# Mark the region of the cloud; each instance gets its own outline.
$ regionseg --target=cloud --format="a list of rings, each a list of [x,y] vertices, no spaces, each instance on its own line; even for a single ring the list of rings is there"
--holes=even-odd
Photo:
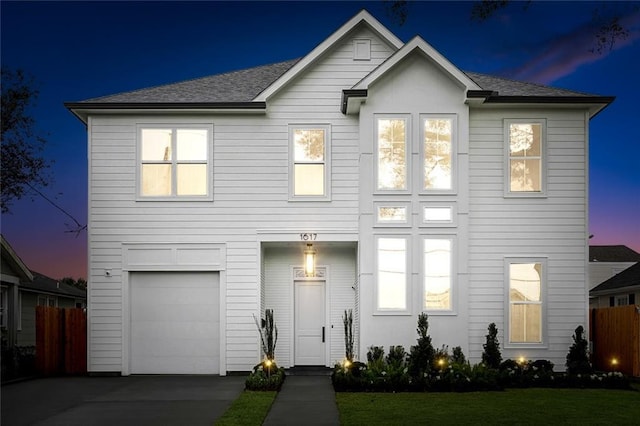
[[[606,46],[600,54],[590,51],[595,46],[598,27],[592,23],[585,24],[559,37],[545,41],[535,46],[529,46],[524,48],[531,58],[520,67],[503,70],[500,74],[510,78],[544,84],[548,84],[573,72],[581,66],[605,59],[611,52],[624,48],[640,38],[640,12],[636,12],[622,19],[621,23],[629,32],[628,37],[617,39],[611,50]]]

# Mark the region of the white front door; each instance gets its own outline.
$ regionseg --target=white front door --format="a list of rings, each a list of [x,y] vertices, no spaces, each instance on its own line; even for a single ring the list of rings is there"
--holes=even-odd
[[[295,281],[294,284],[295,315],[294,320],[295,338],[294,357],[295,365],[306,365],[325,366],[325,340],[327,340],[325,334],[325,281]]]

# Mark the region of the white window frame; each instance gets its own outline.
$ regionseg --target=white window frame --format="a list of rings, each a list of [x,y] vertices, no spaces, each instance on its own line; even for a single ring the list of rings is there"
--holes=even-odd
[[[213,123],[181,123],[171,122],[169,123],[137,123],[136,186],[136,201],[213,201]],[[142,194],[142,131],[145,129],[172,129],[172,152],[173,152],[171,164],[172,178],[172,194],[164,196],[146,196]],[[207,130],[207,169],[206,173],[207,179],[207,195],[177,195],[177,163],[176,151],[177,131],[182,129],[198,129]]]
[[[548,275],[548,258],[544,256],[509,256],[504,258],[504,267],[505,311],[504,326],[505,331],[504,336],[504,348],[548,348],[548,335],[547,311],[548,301],[547,297]],[[524,264],[526,263],[540,263],[542,270],[540,275],[541,283],[541,342],[510,342],[511,314],[510,287],[510,264]]]
[[[373,302],[374,306],[373,315],[411,315],[412,272],[411,265],[411,256],[412,248],[410,235],[402,234],[379,234],[374,237],[375,242],[374,247],[374,272],[375,288]],[[405,309],[386,308],[382,308],[378,306],[379,283],[379,264],[378,248],[380,239],[401,239],[405,240],[405,299]]]
[[[421,227],[434,227],[443,228],[456,227],[458,223],[457,216],[457,203],[453,201],[429,201],[427,202],[421,202],[420,207]],[[425,208],[446,208],[451,210],[451,220],[427,220],[425,212]]]
[[[412,142],[413,138],[411,118],[411,114],[374,114],[373,126],[374,142],[374,194],[410,194],[412,186],[412,167],[411,161],[413,149]],[[379,188],[379,143],[378,124],[379,120],[405,120],[405,188],[401,189],[389,189]]]
[[[288,128],[289,164],[289,201],[323,201],[321,202],[331,201],[331,189],[332,185],[331,178],[331,124],[309,123],[302,123],[300,124],[289,124]],[[324,142],[324,160],[321,162],[295,162],[294,132],[297,130],[315,130],[317,129],[323,130],[325,135]],[[324,195],[295,195],[295,164],[324,164]]]
[[[457,262],[457,240],[456,235],[442,234],[420,234],[420,258],[421,270],[420,274],[421,280],[421,298],[420,300],[421,310],[431,315],[457,315],[457,271],[458,267]],[[424,257],[425,244],[426,240],[437,240],[435,239],[448,240],[450,243],[450,296],[450,307],[447,309],[439,309],[427,308],[425,305],[425,295],[426,291],[425,284],[426,275]]]
[[[547,198],[547,168],[548,164],[547,151],[548,140],[546,119],[542,118],[526,118],[518,119],[514,118],[504,119],[504,196],[510,198]],[[511,191],[511,183],[510,126],[512,124],[537,124],[541,125],[541,139],[540,158],[541,164],[540,175],[540,191]]]
[[[353,54],[353,59],[356,61],[367,61],[371,60],[371,39],[353,39],[353,46],[354,49]]]
[[[412,223],[412,219],[411,202],[379,201],[381,202],[374,202],[374,221],[376,227],[410,227]],[[379,210],[382,208],[404,208],[406,213],[406,220],[385,220],[379,218]]]
[[[458,135],[458,118],[456,114],[420,114],[419,118],[420,122],[419,143],[419,152],[420,164],[419,170],[420,194],[457,194],[458,179],[457,178],[458,166],[457,157]],[[424,138],[425,122],[429,119],[446,119],[451,120],[452,131],[451,140],[451,189],[430,189],[424,188],[425,175],[424,164],[425,155]]]

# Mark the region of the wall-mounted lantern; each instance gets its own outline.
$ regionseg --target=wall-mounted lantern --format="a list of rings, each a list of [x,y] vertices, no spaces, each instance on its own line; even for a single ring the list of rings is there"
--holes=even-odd
[[[307,244],[307,247],[304,252],[304,263],[305,275],[308,277],[315,277],[315,264],[316,250],[314,249],[312,244]]]

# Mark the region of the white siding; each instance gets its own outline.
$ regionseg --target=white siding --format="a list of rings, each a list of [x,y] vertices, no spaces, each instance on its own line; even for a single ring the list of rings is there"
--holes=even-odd
[[[532,359],[542,358],[552,360],[560,371],[564,367],[565,357],[571,342],[571,336],[578,325],[588,326],[586,312],[587,291],[586,287],[587,225],[586,216],[587,190],[585,114],[579,111],[563,110],[521,110],[512,109],[472,110],[470,114],[469,227],[469,332],[471,359],[478,363],[489,323],[495,322],[498,328],[501,347],[505,348],[505,281],[503,263],[506,256],[539,256],[548,258],[547,285],[547,332],[545,338],[547,349],[503,349],[503,358],[522,356]],[[503,118],[543,118],[547,120],[547,174],[548,184],[546,198],[504,198],[505,167]]]
[[[362,28],[351,33],[316,61],[311,68],[268,100],[267,115],[94,115],[89,118],[89,278],[88,305],[90,310],[88,371],[122,371],[123,345],[123,308],[128,302],[123,294],[122,245],[130,242],[161,243],[226,243],[226,293],[221,296],[227,301],[226,322],[227,352],[220,357],[226,358],[226,371],[247,371],[258,362],[257,335],[252,314],[258,315],[261,307],[259,249],[256,236],[259,229],[308,232],[316,229],[339,228],[356,235],[358,224],[358,119],[340,114],[341,90],[352,86],[391,54],[391,49],[369,30]],[[198,123],[213,124],[214,157],[213,164],[214,202],[184,202],[136,201],[136,126],[141,123]],[[288,202],[288,125],[294,123],[318,123],[331,125],[331,202]],[[371,38],[372,61],[353,61],[352,38]],[[105,269],[110,269],[111,276],[105,277]]]

